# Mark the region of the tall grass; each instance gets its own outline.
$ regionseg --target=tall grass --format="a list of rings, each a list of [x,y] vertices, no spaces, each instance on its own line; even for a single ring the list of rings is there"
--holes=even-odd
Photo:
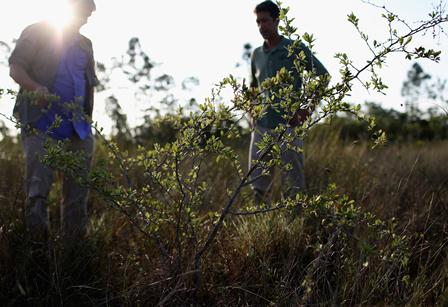
[[[448,154],[448,142],[397,145],[393,144],[372,150],[366,142],[341,142],[336,129],[320,129],[312,134],[305,142],[305,161],[309,192],[301,213],[296,217],[288,210],[247,217],[231,217],[204,262],[204,287],[193,295],[191,278],[189,274],[172,279],[157,254],[156,247],[149,243],[132,227],[127,219],[112,209],[93,193],[88,204],[91,217],[88,241],[68,263],[64,258],[58,235],[60,187],[58,182],[50,197],[50,214],[53,225],[47,262],[39,263],[29,251],[24,230],[23,161],[20,145],[5,138],[0,143],[0,305],[64,305],[68,306],[129,305],[151,306],[160,303],[168,305],[186,305],[196,303],[227,306],[301,305],[394,305],[446,304],[448,300],[447,279],[447,252]],[[219,208],[223,201],[214,191],[222,191],[225,185],[232,184],[233,178],[224,166],[219,169],[203,169],[212,187],[205,196],[211,207]],[[107,154],[100,144],[97,151],[98,161]],[[241,160],[246,161],[247,149],[241,152]]]

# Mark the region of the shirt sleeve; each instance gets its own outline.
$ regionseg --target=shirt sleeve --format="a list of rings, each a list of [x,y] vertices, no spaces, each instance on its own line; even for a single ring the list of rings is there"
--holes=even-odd
[[[306,56],[307,63],[306,64],[306,70],[309,71],[314,71],[318,77],[325,74],[329,74],[327,70],[324,66],[315,56],[312,52],[306,45],[302,44],[301,43],[301,48],[304,52]]]
[[[31,25],[24,29],[16,43],[16,45],[9,59],[9,65],[14,64],[19,65],[26,70],[30,67],[33,60],[37,52],[38,46],[39,37],[37,34],[36,26]]]
[[[100,83],[96,74],[96,63],[95,61],[93,48],[91,40],[83,36],[83,42],[85,45],[85,50],[87,51],[88,57],[88,66],[86,71],[87,79],[89,86],[94,87],[98,86]]]
[[[100,85],[100,82],[97,75],[96,70],[97,70],[96,63],[94,56],[92,56],[93,66],[93,81],[92,83],[93,87],[96,87]]]

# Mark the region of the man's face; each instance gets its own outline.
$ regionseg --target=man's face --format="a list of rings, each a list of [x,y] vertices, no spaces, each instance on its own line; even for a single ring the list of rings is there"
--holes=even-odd
[[[256,15],[256,20],[258,27],[260,33],[264,39],[268,39],[274,37],[278,32],[279,18],[275,19],[271,16],[269,12],[265,12],[261,11],[263,12],[257,12]]]
[[[73,22],[76,26],[80,27],[87,23],[88,19],[96,8],[94,2],[91,0],[78,0],[73,3]]]

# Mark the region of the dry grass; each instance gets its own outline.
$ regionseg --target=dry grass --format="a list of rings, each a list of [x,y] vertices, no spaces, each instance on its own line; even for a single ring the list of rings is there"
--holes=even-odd
[[[22,180],[23,172],[20,145],[1,142],[0,163],[0,305],[74,305],[78,306],[121,305],[152,306],[168,297],[167,305],[184,305],[201,302],[206,305],[238,306],[289,305],[359,305],[444,304],[448,303],[447,273],[448,267],[446,222],[448,218],[448,142],[405,145],[391,145],[371,151],[366,143],[344,143],[339,141],[333,132],[324,131],[315,134],[305,143],[306,169],[310,194],[323,194],[332,183],[336,184],[335,194],[347,195],[354,200],[359,213],[340,207],[323,207],[317,211],[305,210],[300,218],[292,219],[288,213],[275,213],[246,218],[232,218],[205,259],[204,270],[204,289],[194,295],[191,291],[191,278],[188,274],[176,280],[168,278],[169,274],[158,256],[156,248],[135,231],[124,217],[112,210],[94,194],[90,200],[91,221],[89,241],[68,267],[64,264],[56,230],[52,235],[51,257],[43,272],[36,272],[24,241]],[[222,182],[231,182],[231,175],[224,169],[214,171],[209,181],[217,191],[222,189]],[[53,192],[50,202],[51,214],[54,224],[58,223],[58,194]],[[394,216],[396,221],[387,222],[382,226],[368,226],[377,216],[387,221]],[[207,194],[211,205],[217,206],[221,200],[213,194]],[[368,211],[376,215],[371,220],[364,218],[362,214]],[[379,231],[391,230],[390,235],[380,238]],[[338,197],[337,204],[344,202]],[[350,219],[350,213],[357,218]],[[384,260],[380,255],[388,255]]]

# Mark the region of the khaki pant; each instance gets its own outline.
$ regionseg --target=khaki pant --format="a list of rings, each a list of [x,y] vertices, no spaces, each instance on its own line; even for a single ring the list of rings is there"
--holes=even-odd
[[[49,220],[47,204],[47,200],[53,181],[54,175],[54,171],[43,164],[41,159],[45,153],[44,143],[51,138],[40,132],[31,134],[22,131],[21,137],[26,161],[25,182],[27,203],[26,210],[26,221],[27,227],[31,232],[40,230],[46,232],[49,227]],[[67,237],[74,235],[84,235],[87,223],[87,210],[88,188],[78,185],[72,177],[68,176],[63,176],[63,198],[61,204],[61,222],[63,235]],[[68,150],[80,153],[85,156],[85,163],[84,167],[87,172],[90,168],[94,149],[94,137],[90,134],[84,141],[74,136],[70,141]]]
[[[306,185],[304,171],[304,160],[303,153],[290,149],[286,149],[286,144],[282,144],[281,149],[281,158],[283,165],[287,164],[291,164],[292,168],[288,171],[283,171],[281,175],[283,196],[292,197],[298,192],[306,192]],[[251,185],[256,194],[256,198],[264,198],[266,194],[270,189],[272,185],[274,176],[273,169],[269,170],[269,174],[262,174],[263,171],[261,167],[257,167],[251,174]],[[262,153],[257,145],[262,139],[264,134],[272,135],[272,130],[258,126],[257,125],[252,133],[249,152],[249,170],[253,164],[253,160],[260,160]],[[293,145],[299,148],[303,148],[303,141],[297,138],[293,141]],[[289,128],[285,133],[293,133]]]

